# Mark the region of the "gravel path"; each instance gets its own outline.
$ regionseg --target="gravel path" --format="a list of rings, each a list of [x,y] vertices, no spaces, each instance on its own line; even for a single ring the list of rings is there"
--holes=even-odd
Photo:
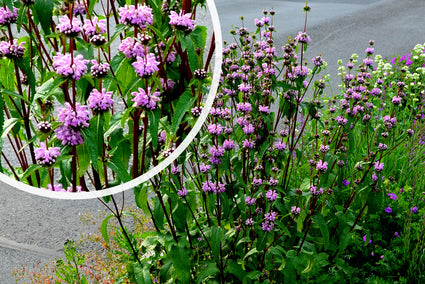
[[[312,40],[306,59],[310,59],[314,56],[321,53],[328,64],[328,71],[333,77],[337,72],[337,59],[347,60],[352,53],[358,53],[361,57],[370,39],[375,40],[375,49],[377,54],[381,54],[385,57],[390,57],[395,54],[405,54],[417,43],[425,43],[425,0],[318,0],[310,2],[311,10],[307,32]],[[27,194],[0,183],[1,198],[0,203],[0,283],[8,284],[14,282],[11,271],[25,263],[29,266],[39,261],[45,263],[56,256],[62,256],[63,243],[68,239],[79,239],[82,233],[96,232],[100,223],[84,227],[80,219],[79,213],[91,212],[95,215],[106,210],[98,200],[73,201],[55,200]],[[253,19],[261,17],[261,11],[265,8],[269,9],[273,7],[276,12],[275,23],[278,33],[277,41],[282,44],[288,35],[294,36],[303,29],[304,17],[301,11],[305,0],[282,1],[264,0],[260,1],[252,0],[215,0],[219,14],[225,39],[229,40],[228,31],[232,25],[240,26],[239,16],[244,15],[246,26],[254,29]],[[128,192],[125,197],[127,205],[133,203],[132,192]],[[332,83],[335,89],[338,83],[335,79]]]

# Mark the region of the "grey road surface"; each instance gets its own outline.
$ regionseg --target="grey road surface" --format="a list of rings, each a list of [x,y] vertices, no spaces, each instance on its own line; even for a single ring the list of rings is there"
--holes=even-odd
[[[375,52],[389,58],[395,54],[406,54],[416,43],[425,43],[425,0],[312,0],[308,2],[312,8],[308,20],[307,32],[312,40],[307,55],[308,59],[320,53],[328,63],[328,73],[335,77],[337,70],[336,60],[341,59],[346,61],[354,52],[362,56],[370,39],[375,40]],[[91,211],[95,214],[105,210],[102,204],[97,200],[77,201],[65,201],[49,199],[28,194],[0,183],[1,198],[0,203],[0,283],[15,283],[11,270],[24,264],[30,266],[38,261],[45,262],[57,256],[62,256],[63,243],[68,239],[79,239],[81,233],[96,232],[98,224],[85,228],[80,221],[79,213]],[[245,16],[245,26],[254,29],[253,20],[262,16],[262,10],[274,8],[276,12],[274,22],[277,32],[276,42],[282,45],[288,36],[294,36],[304,28],[304,15],[302,11],[305,0],[282,1],[276,0],[215,0],[225,40],[231,40],[228,31],[232,26],[241,26],[239,16]],[[126,198],[130,204],[133,198],[131,192],[127,192]],[[338,82],[332,81],[335,92]]]

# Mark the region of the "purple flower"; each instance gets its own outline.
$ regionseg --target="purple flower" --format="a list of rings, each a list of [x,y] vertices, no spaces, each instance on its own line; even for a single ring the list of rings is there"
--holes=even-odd
[[[379,163],[379,161],[376,161],[374,164],[374,170],[377,172],[381,172],[383,169],[384,165],[383,163]]]
[[[180,168],[179,170],[178,166],[172,165],[171,171],[172,175],[176,175],[180,173]]]
[[[222,157],[224,156],[224,152],[225,152],[224,148],[219,146],[213,145],[215,146],[212,146],[209,150],[210,154],[215,157]]]
[[[14,39],[12,43],[8,41],[1,41],[0,44],[0,56],[5,56],[10,59],[19,58],[23,57],[25,51],[24,42],[21,42],[18,46],[17,39]]]
[[[366,233],[363,237],[363,241],[366,242],[367,241],[367,237]],[[370,244],[372,242],[372,238],[371,240],[370,238],[368,243]]]
[[[263,181],[261,178],[259,178],[253,177],[253,181],[252,182],[254,186],[258,187],[262,185]]]
[[[235,146],[233,141],[229,139],[225,139],[227,140],[224,140],[223,144],[223,148],[226,150],[232,150],[234,147]]]
[[[80,132],[67,125],[60,125],[59,127],[55,129],[56,136],[62,143],[62,145],[69,145],[73,146],[81,144],[84,142]]]
[[[153,22],[153,17],[152,10],[150,7],[142,5],[138,5],[137,10],[134,5],[127,5],[127,6],[119,8],[120,23],[123,23],[129,25],[137,26],[142,29],[146,27],[147,25],[151,25]]]
[[[173,89],[175,85],[175,82],[173,80],[169,79],[166,80],[166,81],[162,78],[160,78],[161,86],[162,87],[164,91],[169,91]]]
[[[301,32],[301,30],[295,38],[295,40],[299,43],[303,43],[308,44],[311,40],[309,36],[304,32]]]
[[[396,237],[400,237],[399,233],[397,232],[395,232],[394,235]]]
[[[415,207],[410,208],[411,211],[416,214],[417,212],[417,206],[413,206]]]
[[[111,108],[114,102],[111,98],[112,94],[112,92],[108,92],[104,89],[103,88],[101,93],[97,89],[93,89],[88,98],[89,108],[98,113],[104,112]]]
[[[208,132],[214,135],[215,135],[219,136],[223,131],[223,127],[219,124],[209,124],[207,128],[208,128]]]
[[[62,184],[55,184],[52,188],[52,185],[50,184],[47,185],[47,190],[51,191],[60,192],[65,192],[67,191],[63,188]]]
[[[246,205],[251,206],[255,204],[256,200],[256,199],[249,196],[245,198],[245,201]]]
[[[79,80],[87,71],[87,65],[89,62],[88,60],[84,60],[82,55],[78,55],[72,59],[70,54],[66,54],[64,55],[60,54],[55,56],[54,57],[53,62],[52,66],[53,66],[57,74],[66,77],[71,78],[75,80]]]
[[[319,151],[323,153],[325,153],[329,152],[329,147],[330,149],[329,145],[322,145],[324,144],[320,145],[320,147]]]
[[[270,177],[270,178],[269,182],[270,186],[277,186],[278,184],[278,180],[274,179],[272,178],[274,177]]]
[[[291,208],[291,214],[295,215],[299,215],[301,211],[301,209],[299,207],[293,206]]]
[[[188,192],[186,188],[184,187],[181,188],[181,189],[177,191],[177,193],[180,197],[184,197],[187,196]]]
[[[50,166],[54,164],[56,160],[56,159],[60,154],[60,148],[58,147],[52,147],[48,148],[47,149],[46,144],[43,143],[39,145],[41,147],[34,150],[35,156],[37,163],[43,166]]]
[[[210,171],[211,167],[211,165],[207,165],[204,163],[203,162],[200,166],[200,171],[205,174],[206,173],[208,173]]]
[[[397,195],[393,193],[390,193],[386,195],[390,197],[390,199],[397,200]]]
[[[255,130],[254,126],[252,124],[248,124],[244,126],[243,129],[244,133],[248,135],[249,134],[253,133]]]
[[[390,214],[391,212],[392,214],[392,208],[390,207],[386,207],[385,210],[385,212]]]
[[[271,212],[265,214],[265,219],[269,221],[274,222],[277,216],[277,213],[273,211],[269,211]]]
[[[139,92],[134,92],[130,93],[135,97],[131,100],[136,103],[133,105],[136,107],[141,107],[145,109],[152,110],[156,109],[157,105],[157,102],[161,100],[160,99],[159,97],[160,93],[159,92],[155,92],[151,93],[151,89],[149,86],[147,92],[142,88],[138,87]]]
[[[73,17],[72,22],[71,21],[68,16],[61,16],[59,19],[60,23],[56,27],[60,32],[68,36],[72,37],[78,35],[78,33],[82,31],[81,27],[82,23],[81,22],[77,17]]]
[[[278,193],[274,190],[270,190],[266,192],[266,198],[271,202],[272,202],[277,199],[278,195]]]
[[[327,164],[329,163],[325,162],[324,162],[320,160],[320,161],[317,162],[316,168],[319,172],[323,173],[326,172],[327,168]]]
[[[183,15],[183,11],[181,11],[178,15],[175,11],[171,11],[169,17],[170,21],[168,23],[176,29],[186,31],[193,31],[195,28],[194,23],[195,21],[191,19],[191,14],[187,13]]]
[[[254,222],[252,218],[248,218],[246,221],[246,226],[251,226],[255,223]]]
[[[311,186],[310,189],[311,194],[317,196],[319,196],[323,194],[323,188],[320,188],[318,191],[316,186]]]
[[[344,180],[343,179],[342,184],[346,186],[350,184],[350,182],[346,180]]]
[[[92,60],[91,63],[93,64],[91,68],[90,67],[91,74],[93,77],[98,78],[104,78],[107,74],[109,72],[110,66],[108,63],[99,63],[95,60]]]
[[[312,61],[314,65],[319,67],[323,65],[323,60],[321,56],[318,56],[314,58],[313,57]]]
[[[240,91],[244,93],[248,93],[252,88],[253,87],[249,84],[245,83],[242,83],[238,85],[239,92]]]
[[[65,108],[59,108],[58,120],[64,124],[65,126],[69,126],[74,128],[78,128],[87,127],[89,126],[88,120],[89,122],[89,112],[86,105],[81,106],[79,102],[78,101],[75,105],[75,110],[67,101],[65,104]]]
[[[86,19],[84,24],[83,29],[85,33],[88,37],[91,37],[95,35],[104,33],[106,32],[106,28],[105,23],[106,25],[106,20],[104,19],[98,20],[97,16],[95,16],[90,19]]]
[[[242,146],[245,148],[251,149],[253,148],[255,144],[254,141],[253,141],[250,139],[246,139],[242,141]]]
[[[133,38],[132,37],[128,37],[124,39],[120,43],[119,47],[119,51],[121,51],[128,59],[133,58],[141,57],[145,57],[145,53],[149,51],[149,47],[145,46],[138,42]]]
[[[275,148],[276,149],[280,151],[282,151],[286,149],[286,144],[283,142],[276,142],[274,146]]]
[[[13,12],[7,7],[0,7],[0,25],[5,25],[10,24],[16,22],[16,21],[18,17],[18,13],[19,9],[15,7],[13,7]]]
[[[135,69],[135,71],[139,76],[144,78],[152,76],[155,72],[159,70],[159,63],[156,59],[154,54],[150,53],[143,57],[138,56],[136,62],[132,63],[132,65]]]
[[[86,10],[84,4],[76,2],[74,4],[73,11],[73,15],[77,16],[80,15],[82,16],[86,14]]]
[[[265,106],[259,105],[259,112],[267,114],[270,114],[270,110],[269,106]]]
[[[266,220],[261,224],[262,226],[262,230],[267,232],[271,232],[273,229],[274,223],[267,220]]]
[[[297,67],[292,67],[292,70],[291,75],[295,77],[296,78],[302,77],[306,77],[309,73],[309,71],[307,67],[303,66],[295,66]]]
[[[373,59],[369,58],[365,58],[363,61],[363,63],[367,66],[369,66],[373,64]]]
[[[379,179],[378,178],[375,172],[374,171],[371,177],[374,182],[375,182]]]
[[[249,112],[252,110],[251,104],[247,102],[243,103],[238,103],[236,107],[238,112],[239,111],[244,112],[244,113]]]

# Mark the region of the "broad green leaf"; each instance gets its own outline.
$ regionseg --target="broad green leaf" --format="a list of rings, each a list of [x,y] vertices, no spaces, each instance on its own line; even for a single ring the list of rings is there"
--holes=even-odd
[[[324,241],[324,249],[327,250],[329,246],[329,231],[326,223],[322,215],[322,214],[319,213],[312,217],[312,220],[318,225],[323,237]]]
[[[168,253],[168,255],[170,258],[173,264],[173,266],[175,270],[176,279],[180,280],[181,283],[189,283],[190,281],[190,252],[191,250],[187,247],[183,247],[183,242],[179,242],[178,244],[174,245]]]
[[[111,218],[115,216],[112,214],[108,216],[102,221],[100,229],[102,235],[106,243],[109,244],[108,226],[108,223]]]
[[[299,216],[297,218],[297,231],[300,232],[301,232],[303,228],[303,224],[305,219],[307,215],[307,211],[305,210],[301,210],[301,212]]]
[[[57,77],[59,78],[51,78],[45,82],[38,89],[34,96],[34,100],[40,99],[43,101],[51,95],[55,89],[59,87],[64,81],[65,83],[65,78],[61,77]]]
[[[204,268],[203,267],[197,278],[196,283],[201,284],[199,283],[204,283],[204,281],[207,281],[209,277],[214,275],[219,272],[219,270],[215,262],[211,262],[207,264],[206,264]]]
[[[213,226],[211,229],[211,236],[210,243],[212,250],[213,255],[216,261],[217,260],[220,258],[220,248],[221,242],[223,238],[223,232],[221,228],[216,226]]]
[[[185,114],[189,112],[191,107],[196,99],[196,97],[192,95],[191,91],[190,90],[186,90],[180,97],[176,106],[173,118],[172,120],[171,133],[176,133]]]
[[[55,4],[55,0],[38,0],[34,2],[34,7],[35,13],[40,23],[45,34],[48,35],[50,34],[50,25],[52,20],[54,4]]]
[[[149,124],[149,129],[151,137],[152,145],[155,150],[157,147],[159,123],[161,114],[159,109],[155,109],[154,111],[150,111],[148,112]]]
[[[148,206],[148,194],[147,187],[143,186],[144,185],[140,185],[134,188],[135,201],[137,206],[142,209],[143,213],[148,216],[150,215],[149,209]]]

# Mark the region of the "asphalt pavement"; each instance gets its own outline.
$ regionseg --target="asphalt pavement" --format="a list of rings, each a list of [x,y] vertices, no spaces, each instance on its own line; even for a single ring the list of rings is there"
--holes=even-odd
[[[406,54],[418,43],[425,43],[425,1],[421,0],[313,0],[308,2],[312,9],[308,17],[307,32],[312,40],[305,58],[310,59],[320,53],[328,64],[328,73],[335,77],[337,73],[337,60],[342,59],[346,62],[353,52],[363,56],[369,40],[375,40],[375,53],[390,58],[396,54]],[[106,210],[98,200],[87,200],[75,201],[50,199],[26,193],[0,183],[1,196],[0,203],[0,284],[16,283],[11,275],[12,268],[18,268],[24,264],[29,267],[38,262],[45,263],[54,258],[62,256],[63,243],[68,239],[79,239],[82,233],[95,232],[100,224],[84,226],[80,220],[80,214],[88,212],[95,215]],[[244,26],[254,30],[254,19],[262,17],[263,8],[275,10],[274,25],[277,31],[276,44],[284,44],[288,36],[295,36],[304,28],[304,14],[302,10],[305,0],[282,1],[262,0],[215,0],[225,40],[231,41],[228,31],[232,26],[241,27],[240,16],[244,16]],[[126,194],[126,203],[133,203],[133,194],[129,190]],[[333,91],[337,91],[338,80],[332,81]]]

